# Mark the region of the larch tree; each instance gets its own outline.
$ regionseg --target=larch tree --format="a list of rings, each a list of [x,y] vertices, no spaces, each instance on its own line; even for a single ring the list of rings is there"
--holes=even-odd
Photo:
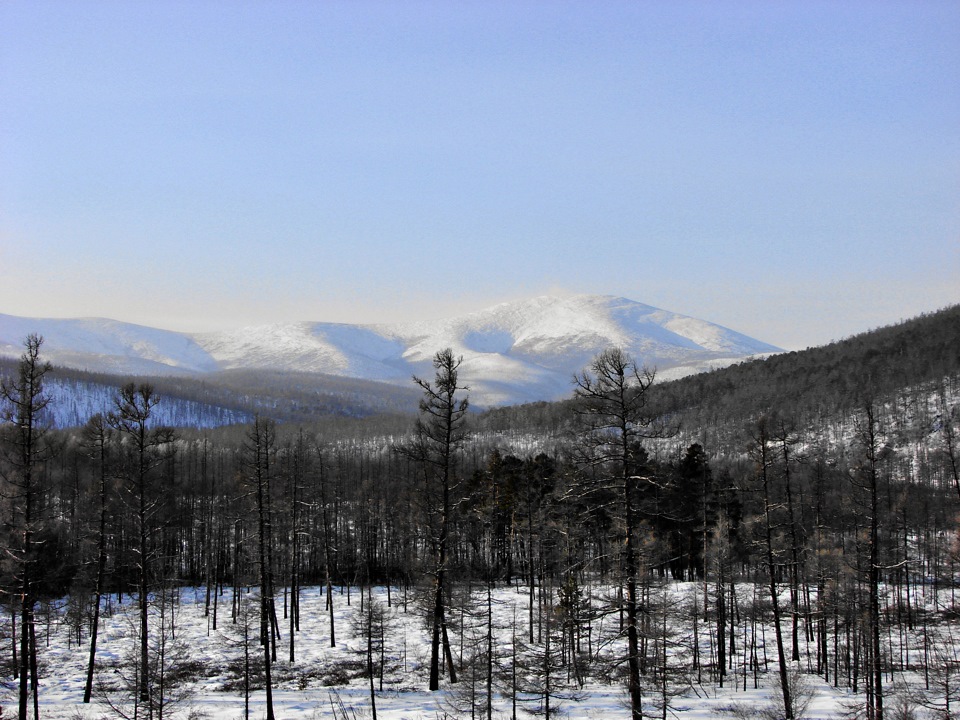
[[[335,616],[333,594],[334,551],[335,551],[331,519],[330,501],[327,490],[328,480],[325,474],[325,463],[322,449],[318,444],[315,448],[317,461],[316,465],[317,493],[317,502],[319,506],[319,520],[321,524],[321,531],[324,578],[326,593],[326,608],[329,618],[330,647],[336,647]]]
[[[271,493],[271,459],[275,452],[276,430],[273,421],[263,419],[257,416],[246,437],[244,448],[244,473],[256,500],[258,552],[258,570],[260,589],[260,640],[263,649],[264,681],[266,696],[266,720],[275,720],[272,693],[271,662],[275,657],[275,645],[272,620],[275,616],[273,577],[271,557],[272,532]]]
[[[643,464],[646,454],[641,446],[644,439],[663,437],[671,433],[662,424],[650,405],[649,391],[655,379],[655,371],[638,366],[632,357],[619,348],[611,348],[600,353],[587,369],[574,377],[576,410],[582,422],[579,458],[581,464],[597,467],[615,487],[622,521],[622,562],[625,596],[628,677],[627,681],[632,717],[636,720],[642,719],[642,692],[640,674],[638,577],[641,567],[636,535],[639,523],[638,497],[640,485],[648,479],[643,474]]]
[[[772,435],[767,418],[762,415],[750,430],[751,434],[748,450],[754,462],[754,476],[760,491],[763,506],[762,523],[768,582],[775,634],[779,669],[779,680],[785,719],[792,720],[795,716],[790,689],[789,674],[784,647],[781,623],[782,614],[777,586],[778,568],[780,559],[775,537],[778,527],[775,515],[778,505],[775,501],[773,489],[773,467],[776,461],[776,453],[775,440]]]
[[[851,481],[861,497],[860,502],[861,523],[865,532],[866,557],[868,654],[869,664],[867,715],[868,720],[883,720],[884,709],[883,658],[881,647],[881,623],[880,600],[881,571],[887,568],[881,567],[880,548],[880,503],[882,468],[889,452],[884,440],[878,412],[872,401],[868,400],[855,420],[855,426],[860,452],[851,473]]]
[[[110,445],[112,441],[110,428],[102,414],[98,413],[89,420],[82,430],[82,439],[86,451],[95,464],[96,468],[99,506],[98,511],[97,548],[97,567],[94,591],[93,610],[90,633],[90,647],[83,703],[90,703],[92,693],[100,619],[101,599],[103,594],[107,561],[107,534],[108,458]]]
[[[175,434],[171,428],[152,425],[153,412],[160,400],[152,385],[129,383],[121,388],[114,401],[115,410],[108,415],[108,424],[117,431],[128,452],[124,486],[135,521],[139,620],[139,667],[137,693],[138,701],[147,707],[148,717],[153,715],[153,700],[150,671],[149,612],[149,595],[151,587],[151,541],[161,499],[150,482],[164,457],[165,450],[174,442]]]
[[[38,717],[36,645],[34,622],[34,608],[37,598],[37,587],[40,581],[37,556],[40,549],[38,535],[41,486],[38,469],[44,449],[44,437],[47,429],[43,422],[42,414],[50,399],[44,392],[45,377],[52,367],[40,359],[41,336],[30,334],[24,341],[25,349],[18,366],[16,380],[0,382],[0,397],[5,401],[2,416],[4,424],[2,446],[6,461],[3,465],[4,491],[12,505],[12,534],[17,538],[11,551],[18,574],[17,582],[20,599],[20,648],[18,673],[19,687],[18,720],[27,720],[29,698],[28,685],[32,677],[34,713]]]
[[[431,649],[429,687],[431,691],[439,690],[440,660],[441,645],[447,665],[451,682],[455,683],[457,678],[447,630],[446,605],[449,540],[452,517],[456,504],[452,496],[458,483],[457,466],[458,455],[466,439],[466,415],[469,403],[462,393],[470,388],[459,384],[458,372],[463,357],[455,357],[452,350],[448,348],[435,353],[433,364],[436,374],[433,383],[414,376],[413,381],[424,391],[419,404],[420,415],[416,423],[414,440],[408,445],[400,446],[397,450],[420,463],[425,483],[425,495],[430,531],[430,541],[434,556],[434,582],[431,621]]]

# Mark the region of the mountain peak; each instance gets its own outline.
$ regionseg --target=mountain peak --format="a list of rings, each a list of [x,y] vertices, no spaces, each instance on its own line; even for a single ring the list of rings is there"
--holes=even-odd
[[[83,369],[136,374],[201,374],[223,369],[246,369],[298,372],[315,372],[401,384],[410,382],[411,374],[429,375],[434,354],[447,346],[464,358],[461,374],[477,407],[563,397],[570,393],[570,378],[604,348],[620,346],[642,364],[657,370],[666,378],[732,363],[752,355],[778,352],[778,348],[708,322],[616,296],[597,295],[543,296],[496,304],[485,309],[434,322],[358,325],[318,322],[302,322],[255,326],[210,333],[179,333],[99,318],[64,320],[31,319],[0,315],[0,355],[19,357],[23,338],[33,331],[45,336],[44,356],[56,364]]]

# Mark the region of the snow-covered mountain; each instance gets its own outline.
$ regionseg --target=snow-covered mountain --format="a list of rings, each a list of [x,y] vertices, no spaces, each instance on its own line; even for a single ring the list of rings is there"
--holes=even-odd
[[[431,359],[438,350],[448,347],[464,358],[460,379],[470,387],[471,401],[479,407],[565,397],[571,392],[571,377],[603,349],[617,345],[666,378],[730,364],[748,356],[778,352],[778,348],[714,324],[617,297],[580,295],[569,297],[548,296],[498,305],[443,321],[361,325],[309,322],[257,326],[212,333],[179,333],[103,319],[35,319],[0,315],[0,356],[20,356],[23,338],[32,331],[44,337],[43,355],[54,364],[96,371],[132,374],[205,374],[220,370],[243,369],[316,373],[402,384],[409,383],[412,373],[432,379]]]

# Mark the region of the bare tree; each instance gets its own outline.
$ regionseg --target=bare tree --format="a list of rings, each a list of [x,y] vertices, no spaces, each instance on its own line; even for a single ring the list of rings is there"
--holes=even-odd
[[[880,419],[872,402],[868,401],[855,421],[856,430],[861,454],[851,474],[851,480],[864,496],[863,511],[867,527],[866,547],[868,607],[868,654],[871,661],[868,682],[868,696],[867,717],[871,720],[882,720],[884,695],[880,619],[880,582],[881,576],[879,527],[881,466],[888,452],[881,434]]]
[[[115,399],[115,412],[108,414],[108,422],[130,446],[132,457],[126,475],[126,490],[132,497],[131,502],[136,522],[137,536],[137,572],[140,619],[139,637],[141,670],[138,680],[138,694],[140,702],[147,705],[149,713],[153,713],[149,655],[150,644],[149,637],[150,541],[160,501],[156,493],[151,491],[150,478],[163,459],[163,451],[176,439],[172,428],[152,426],[151,417],[160,399],[151,385],[130,383],[123,386]]]
[[[317,474],[319,493],[320,518],[323,549],[323,558],[326,594],[326,606],[329,616],[330,640],[330,647],[336,647],[335,620],[332,577],[333,573],[334,552],[329,505],[327,493],[327,482],[322,448],[318,445],[315,449],[317,457]]]
[[[629,355],[619,348],[611,348],[599,354],[588,369],[574,376],[577,412],[583,423],[580,447],[580,463],[600,468],[618,487],[618,499],[623,525],[622,545],[628,655],[628,687],[632,716],[636,720],[642,719],[642,688],[640,682],[640,666],[637,583],[640,565],[635,535],[638,527],[637,497],[639,486],[646,478],[642,474],[642,461],[645,456],[641,443],[643,439],[663,437],[669,433],[649,406],[649,391],[656,377],[653,370],[639,367]]]
[[[275,448],[275,428],[272,421],[264,420],[257,416],[247,436],[245,447],[245,470],[256,500],[260,590],[260,641],[263,647],[264,663],[264,677],[266,696],[266,720],[275,720],[272,696],[271,661],[275,658],[270,648],[274,647],[272,618],[275,614],[273,580],[270,558],[271,530],[270,495],[270,460]]]
[[[149,638],[148,667],[141,666],[142,658],[138,650],[129,646],[124,656],[107,661],[107,667],[97,674],[96,699],[122,720],[139,720],[146,717],[162,720],[173,715],[176,708],[185,704],[193,695],[191,684],[186,681],[194,662],[186,641],[175,633],[180,591],[175,582],[158,582],[152,587],[155,627]],[[141,678],[145,676],[151,678],[149,702],[145,703],[140,698]],[[130,618],[133,635],[138,634],[137,620]]]
[[[13,503],[13,531],[20,542],[12,549],[19,575],[20,607],[19,705],[18,716],[20,720],[26,720],[28,709],[28,673],[33,680],[34,715],[38,716],[36,649],[34,641],[34,606],[36,601],[38,541],[36,537],[40,519],[38,515],[41,490],[37,470],[44,448],[44,438],[47,428],[43,425],[42,414],[50,401],[44,392],[44,379],[51,366],[40,360],[40,348],[44,339],[36,334],[29,334],[24,343],[26,349],[19,362],[16,380],[0,382],[0,396],[6,402],[1,419],[8,424],[4,428],[3,447],[7,462],[4,471],[5,489]]]
[[[99,625],[101,598],[103,594],[107,558],[106,541],[107,499],[107,474],[109,445],[111,441],[110,429],[104,417],[98,413],[91,418],[82,430],[82,437],[89,454],[96,464],[98,484],[99,514],[97,540],[97,571],[94,590],[93,617],[91,624],[89,660],[83,702],[90,703],[93,684]]]
[[[790,693],[789,670],[786,660],[781,623],[781,611],[777,586],[777,555],[774,538],[776,528],[774,519],[775,505],[771,484],[772,466],[775,461],[774,439],[771,434],[766,417],[761,417],[751,429],[751,436],[749,450],[755,465],[755,477],[759,484],[762,495],[764,543],[768,578],[768,587],[771,600],[779,666],[779,676],[784,716],[788,720],[795,718],[794,709]]]
[[[446,582],[449,536],[454,503],[451,494],[457,481],[457,456],[466,438],[466,418],[468,399],[458,394],[470,388],[459,384],[458,373],[463,357],[455,358],[450,348],[437,352],[433,360],[436,375],[433,384],[414,376],[413,381],[424,391],[419,406],[420,414],[415,427],[415,439],[411,444],[399,447],[399,451],[418,462],[423,469],[432,548],[435,556],[433,599],[431,623],[431,650],[429,690],[439,690],[440,648],[441,644],[452,684],[456,682],[456,672],[448,637],[446,615]]]
[[[956,492],[960,495],[960,448],[958,444],[956,422],[960,408],[949,405],[945,388],[941,387],[938,394],[938,409],[941,426],[942,453]]]

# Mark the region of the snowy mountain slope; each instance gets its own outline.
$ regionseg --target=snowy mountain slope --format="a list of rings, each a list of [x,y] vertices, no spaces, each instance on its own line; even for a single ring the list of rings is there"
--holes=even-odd
[[[218,366],[211,356],[189,335],[101,318],[57,319],[24,318],[0,314],[0,356],[19,357],[23,351],[23,340],[30,332],[44,336],[43,355],[50,363],[82,369],[133,374],[156,373],[168,374],[209,372],[217,370]]]
[[[203,374],[226,369],[243,369],[321,373],[400,384],[409,383],[411,374],[432,378],[431,359],[438,350],[448,347],[464,358],[460,373],[475,405],[486,406],[558,398],[570,393],[570,378],[601,350],[620,345],[642,363],[672,377],[735,362],[747,356],[776,352],[778,348],[708,322],[617,297],[582,295],[563,298],[548,296],[500,304],[480,311],[435,322],[362,325],[308,322],[265,325],[211,333],[186,334],[101,319],[47,320],[0,315],[0,356],[19,356],[24,336],[33,331],[45,336],[44,355],[56,365],[124,373]]]
[[[300,322],[290,324],[259,326],[194,336],[221,369],[249,368],[317,372],[377,380],[409,379],[409,370],[401,359],[405,348],[397,342],[367,327],[341,324]]]
[[[736,362],[748,356],[778,352],[778,348],[708,322],[617,297],[580,295],[564,298],[548,296],[497,305],[478,312],[439,322],[377,327],[382,334],[394,337],[407,348],[403,358],[422,365],[428,363],[438,348],[450,347],[464,358],[462,374],[480,404],[489,405],[564,397],[570,393],[571,376],[588,364],[596,354],[613,345],[623,347],[641,363],[675,377]]]
[[[95,414],[104,414],[116,411],[116,389],[105,384],[67,379],[54,375],[47,377],[44,385],[45,393],[50,402],[41,415],[41,422],[61,428],[82,426]],[[179,398],[167,392],[162,393],[163,401],[156,406],[151,414],[154,424],[181,427],[204,428],[250,422],[252,414],[207,403]]]

